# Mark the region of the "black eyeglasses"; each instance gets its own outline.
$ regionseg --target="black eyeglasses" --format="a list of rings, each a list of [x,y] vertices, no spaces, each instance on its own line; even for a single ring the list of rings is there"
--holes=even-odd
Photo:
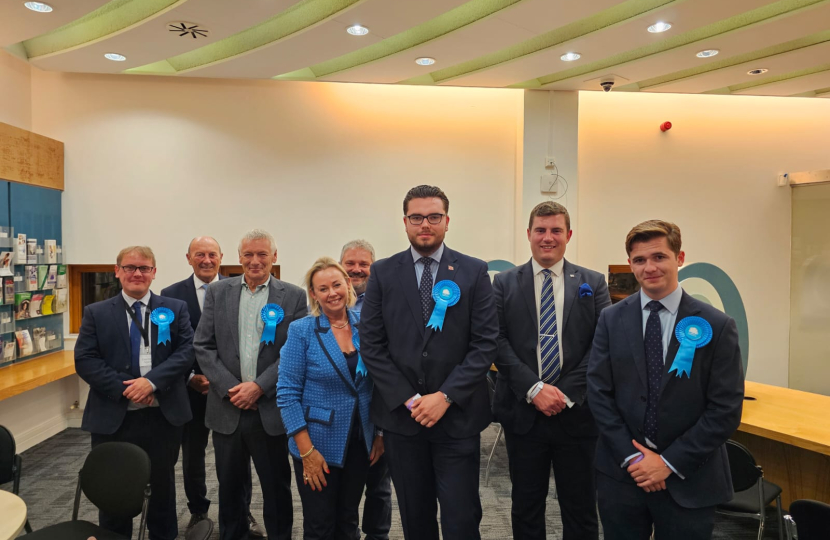
[[[134,274],[138,270],[142,274],[147,274],[151,273],[155,268],[151,266],[143,266],[125,265],[119,267],[128,274]]]
[[[430,224],[435,225],[440,224],[446,214],[438,213],[434,214],[430,214],[427,216],[416,214],[405,216],[409,221],[413,225],[421,225],[426,217]]]

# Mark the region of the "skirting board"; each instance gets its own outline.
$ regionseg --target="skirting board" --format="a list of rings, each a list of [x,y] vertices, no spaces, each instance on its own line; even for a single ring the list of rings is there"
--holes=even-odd
[[[67,417],[60,415],[49,419],[26,430],[15,434],[15,438],[18,454],[40,443],[70,427],[70,425]]]

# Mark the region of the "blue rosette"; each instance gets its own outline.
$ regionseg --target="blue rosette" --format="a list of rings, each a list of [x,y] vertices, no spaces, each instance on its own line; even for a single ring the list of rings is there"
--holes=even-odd
[[[267,344],[273,344],[275,341],[276,327],[284,318],[284,310],[278,304],[268,303],[261,309],[261,317],[265,325],[263,329],[260,342],[264,342]]]
[[[683,319],[677,323],[675,330],[675,335],[680,345],[669,372],[676,371],[676,377],[682,377],[684,373],[689,378],[691,372],[695,349],[703,347],[711,342],[713,333],[711,325],[703,318],[695,316],[691,316]]]
[[[170,325],[175,319],[174,313],[169,308],[163,307],[158,307],[151,312],[151,322],[156,325],[158,329],[157,336],[157,344],[159,345],[167,343],[171,341],[170,332]]]
[[[435,306],[426,327],[436,330],[441,331],[446,313],[447,308],[456,305],[461,297],[460,289],[455,282],[448,280],[442,280],[435,285],[432,292],[432,295],[435,302]]]

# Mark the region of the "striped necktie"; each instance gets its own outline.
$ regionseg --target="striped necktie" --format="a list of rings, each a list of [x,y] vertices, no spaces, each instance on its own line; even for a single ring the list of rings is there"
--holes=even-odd
[[[542,381],[547,384],[554,384],[559,377],[561,370],[561,363],[558,334],[558,329],[551,271],[543,268],[544,279],[542,287],[541,298],[539,333],[539,341],[541,353]]]

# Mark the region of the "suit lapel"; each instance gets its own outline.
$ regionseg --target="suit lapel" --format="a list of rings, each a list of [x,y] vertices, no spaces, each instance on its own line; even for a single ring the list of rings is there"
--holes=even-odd
[[[198,326],[201,314],[201,310],[199,306],[198,297],[193,278],[193,276],[185,282],[186,296],[186,302],[190,308],[190,312],[196,315],[191,317],[193,327]]]
[[[422,313],[415,269],[410,250],[407,250],[399,254],[398,269],[396,273],[400,281],[403,292],[409,306],[415,322],[415,326],[421,335],[424,336],[424,324],[422,318]]]
[[[646,370],[646,365],[643,335],[642,309],[640,303],[640,293],[629,296],[625,301],[627,304],[621,314],[623,321],[625,332],[628,337],[630,346],[636,369],[644,388],[648,388]]]
[[[576,300],[581,279],[578,269],[565,260],[563,266],[563,272],[562,278],[564,281],[564,313],[561,317],[561,324],[559,328],[560,335],[564,335],[564,330],[571,313],[575,300]]]
[[[317,318],[315,331],[316,335],[325,355],[335,371],[347,387],[354,393],[356,392],[356,387],[354,382],[351,377],[347,362],[331,329],[329,320],[325,314],[322,314]],[[353,337],[355,331],[353,327],[352,331]]]
[[[241,287],[244,286],[244,277],[240,276],[230,282],[231,286],[228,287],[228,294],[230,295],[228,299],[228,309],[226,313],[227,321],[231,331],[233,343],[238,357],[240,353],[239,348],[239,328],[238,328]]]
[[[434,285],[443,280],[448,280],[456,282],[455,278],[458,268],[458,262],[456,254],[445,245],[434,283]],[[433,329],[424,327],[424,346],[426,344],[433,333]],[[445,321],[450,312],[452,308],[448,308],[445,317]],[[420,297],[419,302],[420,305]]]
[[[123,297],[120,292],[117,296],[112,298],[112,315],[119,333],[122,337],[125,348],[127,352],[127,358],[131,357],[131,348],[129,330],[129,326],[125,324],[125,316],[127,316]]]
[[[534,324],[534,333],[538,335],[538,318],[536,304],[534,277],[532,263],[528,262],[520,267],[517,273],[517,278],[519,282],[519,287],[530,317]]]
[[[666,356],[663,373],[661,381],[661,394],[666,387],[670,380],[676,378],[677,372],[669,373],[669,371],[679,348],[679,342],[676,337],[675,332],[676,325],[684,318],[698,314],[701,311],[695,307],[690,296],[684,292],[682,293],[674,328],[671,329],[671,337]]]
[[[152,365],[155,366],[157,363],[157,352],[158,330],[155,324],[150,319],[148,331],[148,336],[150,340]],[[152,293],[151,296],[148,307],[150,314],[157,307],[165,305],[162,298]],[[172,330],[171,333],[171,341],[168,346],[172,344]]]
[[[277,279],[272,276],[269,282],[269,292],[267,304],[276,304],[281,306],[285,294],[285,290],[282,284]],[[266,345],[264,341],[261,341],[259,348],[259,354],[261,354]],[[287,324],[289,323],[282,322],[279,324]],[[237,296],[237,303],[239,299]]]

